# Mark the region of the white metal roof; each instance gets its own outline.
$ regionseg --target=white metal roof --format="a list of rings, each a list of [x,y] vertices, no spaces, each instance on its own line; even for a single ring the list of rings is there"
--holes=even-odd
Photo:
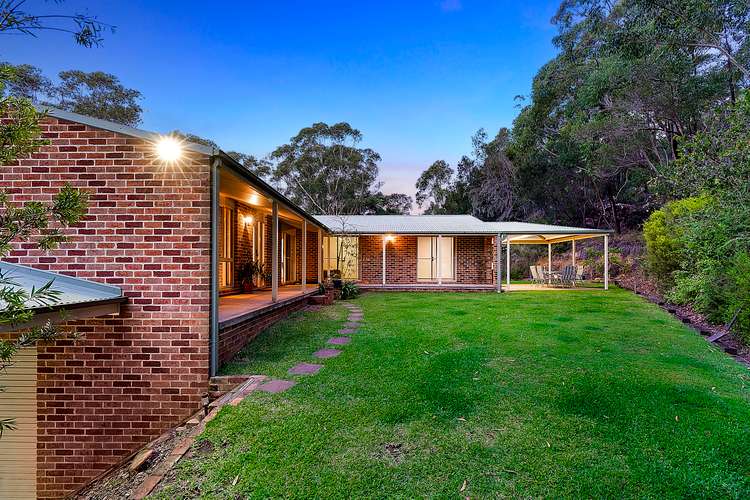
[[[0,274],[14,284],[10,287],[30,292],[32,288],[39,289],[52,280],[51,288],[59,293],[58,301],[51,305],[55,308],[115,300],[123,297],[123,292],[119,287],[90,281],[20,265],[0,261]],[[47,307],[40,304],[26,304],[29,308],[38,309]],[[0,308],[4,303],[0,301]]]
[[[517,222],[484,222],[470,215],[351,215],[343,216],[315,215],[317,219],[335,233],[366,234],[459,234],[495,235],[500,233],[517,236],[510,241],[521,241],[525,235],[529,241],[535,240],[558,239],[568,236],[592,235],[605,234],[611,232],[607,230]]]

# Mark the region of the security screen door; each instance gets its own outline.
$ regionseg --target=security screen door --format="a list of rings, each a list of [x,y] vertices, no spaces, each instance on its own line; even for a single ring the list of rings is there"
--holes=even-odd
[[[421,281],[436,281],[438,278],[438,266],[439,266],[441,279],[447,281],[454,281],[454,237],[418,237],[417,246],[417,279]],[[440,245],[440,252],[438,252],[438,245]],[[438,262],[438,253],[440,254]]]

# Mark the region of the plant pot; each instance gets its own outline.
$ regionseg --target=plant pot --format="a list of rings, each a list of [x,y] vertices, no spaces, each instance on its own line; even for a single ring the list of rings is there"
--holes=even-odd
[[[334,289],[339,289],[342,287],[342,283],[343,283],[342,279],[334,279],[332,280],[334,287]]]
[[[251,293],[255,288],[255,286],[253,282],[242,282],[242,291],[245,293]]]

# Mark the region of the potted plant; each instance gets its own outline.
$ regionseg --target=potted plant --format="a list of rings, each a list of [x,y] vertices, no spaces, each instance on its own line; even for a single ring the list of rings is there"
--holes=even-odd
[[[335,269],[330,271],[330,276],[333,283],[334,288],[336,289],[340,289],[342,285],[342,275],[340,270],[339,269]]]
[[[261,276],[265,278],[266,272],[266,265],[258,260],[247,259],[240,267],[238,275],[238,278],[242,288],[243,292],[248,293],[252,292],[256,288],[255,278]]]

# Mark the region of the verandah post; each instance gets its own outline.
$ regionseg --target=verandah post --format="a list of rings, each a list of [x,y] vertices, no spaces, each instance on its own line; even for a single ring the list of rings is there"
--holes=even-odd
[[[387,236],[383,234],[382,247],[382,285],[385,286],[386,284],[386,250]]]
[[[551,285],[552,279],[552,254],[551,250],[552,244],[548,242],[548,271],[547,269],[548,275],[548,284]]]
[[[306,288],[307,274],[307,223],[306,219],[303,219],[302,237],[301,254],[302,252],[301,259],[302,274],[301,281],[301,286],[304,293]]]
[[[510,242],[509,235],[506,235],[506,282],[509,288],[510,287],[511,281],[510,273],[511,269],[510,270],[511,265],[510,261],[511,247]]]
[[[437,235],[437,264],[436,269],[437,273],[438,285],[442,285],[442,281],[441,262],[442,254],[441,256],[442,250],[441,248],[442,244],[442,235]]]
[[[609,239],[607,233],[604,236],[604,289],[608,291],[609,279],[609,256],[608,241]]]
[[[272,302],[277,302],[278,298],[279,272],[279,237],[278,232],[279,228],[278,209],[278,203],[275,199],[272,203],[272,235],[271,233],[272,242]]]
[[[502,234],[498,233],[495,238],[496,240],[495,246],[496,252],[496,289],[499,294],[503,291],[502,284]]]

